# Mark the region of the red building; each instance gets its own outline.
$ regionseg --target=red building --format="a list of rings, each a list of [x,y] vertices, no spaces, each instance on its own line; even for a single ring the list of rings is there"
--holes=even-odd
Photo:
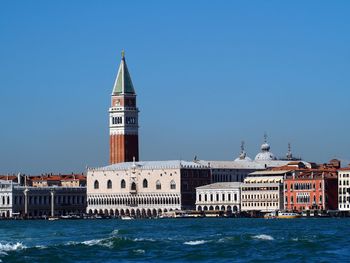
[[[109,110],[110,144],[110,162],[111,164],[123,162],[137,161],[139,160],[138,121],[138,113],[139,111],[136,105],[136,95],[130,75],[125,60],[124,52],[122,52],[122,58],[111,96],[111,106]]]
[[[321,169],[323,168],[313,169],[303,168],[305,169],[297,169],[288,174],[284,180],[284,206],[286,210],[291,211],[318,210],[336,210],[338,207],[338,188],[337,171],[335,168]]]

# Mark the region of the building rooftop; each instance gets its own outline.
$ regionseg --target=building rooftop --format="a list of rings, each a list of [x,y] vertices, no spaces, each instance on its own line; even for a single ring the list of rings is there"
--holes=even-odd
[[[198,160],[200,161],[195,162],[203,165],[210,166],[210,168],[217,169],[250,169],[261,170],[265,169],[265,168],[264,164],[259,163],[252,161],[247,160],[231,161],[225,161],[205,160]]]
[[[292,169],[288,170],[270,170],[258,171],[250,173],[249,176],[254,175],[252,176],[259,175],[279,175],[287,173],[291,171]]]
[[[89,170],[100,170],[104,171],[123,170],[128,170],[133,168],[138,169],[148,170],[157,169],[177,169],[184,168],[197,169],[210,168],[206,165],[191,161],[175,160],[169,160],[167,161],[146,161],[132,162],[128,162],[118,163],[102,167],[93,168],[89,168]]]
[[[198,189],[236,189],[240,187],[241,183],[239,182],[217,182],[219,183],[215,183],[202,186],[195,188]]]

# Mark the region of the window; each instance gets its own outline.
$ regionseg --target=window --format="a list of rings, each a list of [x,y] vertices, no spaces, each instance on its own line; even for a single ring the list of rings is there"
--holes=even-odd
[[[156,188],[157,190],[161,190],[161,184],[159,180],[156,182]]]
[[[148,182],[145,178],[143,181],[143,188],[148,188]]]
[[[201,194],[199,194],[199,201],[202,201],[201,198],[202,200],[201,195]]]
[[[94,185],[94,189],[99,189],[99,184],[98,180],[95,180]]]
[[[136,184],[134,181],[131,185],[131,190],[136,191]]]
[[[107,182],[107,187],[108,189],[112,189],[112,182],[113,181],[109,180]]]
[[[176,189],[176,184],[173,179],[170,184],[170,188],[173,190]]]
[[[121,182],[121,188],[126,188],[126,184],[124,179],[122,179]]]

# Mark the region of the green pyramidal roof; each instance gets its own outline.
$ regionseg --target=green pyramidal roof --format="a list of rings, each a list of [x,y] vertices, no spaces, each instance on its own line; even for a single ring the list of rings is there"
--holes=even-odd
[[[124,51],[122,54],[122,58],[118,71],[117,77],[115,81],[112,94],[114,95],[117,94],[122,94],[126,93],[131,94],[135,94],[135,91],[132,82],[126,63],[124,55]]]

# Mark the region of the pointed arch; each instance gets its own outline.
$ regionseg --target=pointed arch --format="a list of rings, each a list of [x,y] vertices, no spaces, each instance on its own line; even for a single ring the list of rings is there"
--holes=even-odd
[[[148,188],[148,183],[147,179],[144,179],[143,182],[143,188]]]
[[[112,189],[112,182],[113,181],[109,180],[107,182],[107,189]]]
[[[121,182],[121,188],[126,188],[126,183],[124,179],[122,179]]]

